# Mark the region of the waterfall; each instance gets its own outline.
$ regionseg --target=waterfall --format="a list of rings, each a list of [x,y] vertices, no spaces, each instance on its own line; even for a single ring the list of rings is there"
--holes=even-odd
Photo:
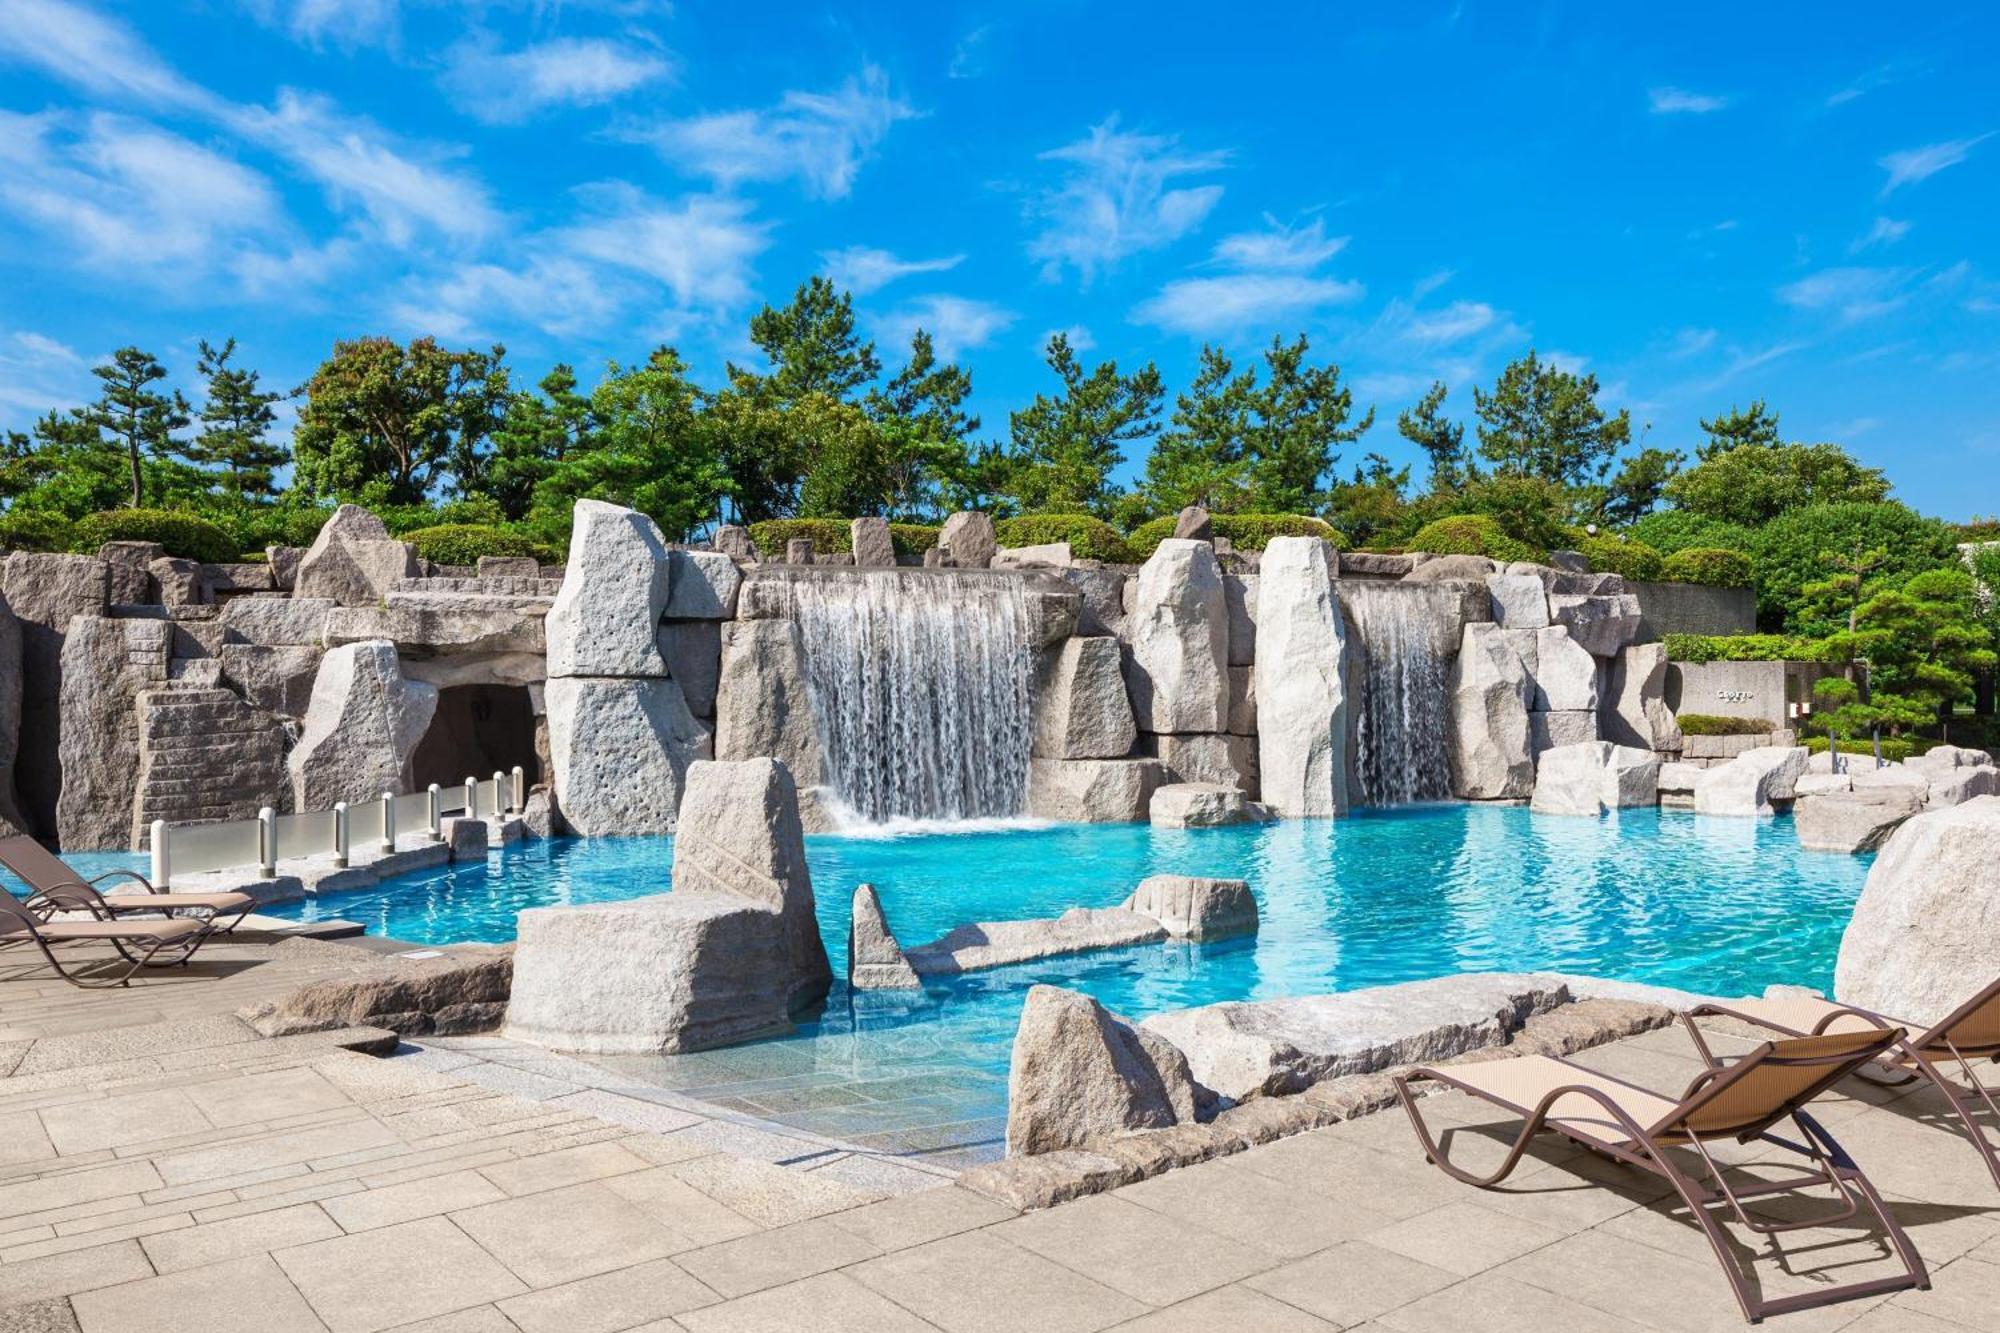
[[[879,571],[804,576],[791,582],[791,605],[804,642],[809,686],[830,794],[871,824],[900,819],[957,820],[1023,814],[1032,734],[1032,640],[1029,605],[1019,579],[968,571]]]
[[[1448,798],[1451,794],[1447,749],[1449,704],[1444,660],[1433,648],[1431,626],[1436,616],[1426,589],[1353,580],[1342,582],[1341,595],[1350,628],[1349,647],[1362,650],[1354,761],[1357,801],[1365,805],[1391,805]]]

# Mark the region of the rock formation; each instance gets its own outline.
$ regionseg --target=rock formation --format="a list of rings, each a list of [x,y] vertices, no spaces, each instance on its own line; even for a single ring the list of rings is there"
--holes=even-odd
[[[1809,777],[1798,778],[1800,793],[1794,808],[1794,824],[1801,846],[1814,850],[1850,853],[1877,850],[1899,826],[1925,808],[1925,792],[1920,788],[1907,785],[1871,784],[1857,789],[1851,785],[1805,792]]]
[[[1257,613],[1258,647],[1253,671],[1259,720],[1258,763],[1262,800],[1278,814],[1289,817],[1320,817],[1342,814],[1349,805],[1348,772],[1349,704],[1346,685],[1346,627],[1335,589],[1334,556],[1327,543],[1311,537],[1276,537],[1268,543],[1260,563]]]
[[[415,556],[409,545],[392,538],[380,518],[359,506],[343,503],[321,529],[298,565],[294,591],[301,598],[327,598],[342,606],[371,606],[381,604],[398,581],[418,574]]]
[[[1451,720],[1449,758],[1453,793],[1464,800],[1523,799],[1533,794],[1534,770],[1529,713],[1531,682],[1522,654],[1510,638],[1510,633],[1491,623],[1465,624],[1461,646],[1450,672]]]
[[[57,813],[57,832],[64,850],[118,849],[130,846],[141,734],[136,703],[142,691],[167,683],[172,627],[167,621],[80,616],[70,622],[61,657],[61,729],[59,750],[62,784]]]
[[[1600,709],[1601,736],[1616,743],[1668,753],[1681,749],[1682,737],[1673,713],[1664,700],[1668,656],[1663,643],[1628,645],[1610,658]]]
[[[544,695],[554,782],[565,819],[575,831],[586,836],[661,834],[674,832],[689,765],[712,754],[710,733],[690,714],[678,682],[668,678],[554,677],[545,682]]]
[[[960,511],[948,516],[943,525],[936,546],[945,564],[957,568],[985,568],[990,565],[998,546],[993,520],[988,514],[978,511]]]
[[[1131,702],[1139,730],[1146,732],[1194,733],[1224,731],[1228,707],[1228,622],[1220,573],[1212,546],[1201,541],[1166,539],[1138,573],[1134,609],[1127,623],[1132,649]]]
[[[1259,922],[1258,906],[1248,884],[1244,880],[1164,874],[1151,876],[1141,882],[1124,904],[1124,909],[1156,918],[1172,938],[1205,941],[1256,933]]]
[[[1793,799],[1796,779],[1804,773],[1809,752],[1803,747],[1765,747],[1745,751],[1727,763],[1704,770],[1694,788],[1694,808],[1698,814],[1748,817],[1774,814],[1779,802]]]
[[[434,686],[406,679],[395,644],[378,640],[343,645],[328,651],[320,662],[299,740],[287,759],[297,810],[327,810],[340,801],[354,802],[378,798],[383,791],[403,792],[411,787],[410,760],[436,709],[438,693]]]
[[[888,522],[881,517],[857,517],[850,521],[850,545],[854,565],[858,567],[893,567],[897,561]]]
[[[564,581],[546,620],[548,676],[663,677],[668,672],[656,642],[658,627],[668,605],[671,573],[665,544],[655,522],[644,514],[600,501],[577,501]]]
[[[1009,1079],[1006,1143],[1009,1156],[1044,1154],[1133,1131],[1168,1127],[1194,1116],[1196,1093],[1185,1062],[1174,1060],[1170,1045],[1148,1042],[1087,995],[1039,984],[1029,990],[1014,1044]]]
[[[1059,760],[1032,758],[1029,777],[1029,813],[1035,817],[1066,822],[1132,822],[1148,819],[1151,795],[1168,780],[1158,759]]]
[[[1595,816],[1620,808],[1657,805],[1661,762],[1655,752],[1598,741],[1554,747],[1540,756],[1531,808],[1542,813]]]
[[[1124,685],[1119,642],[1111,637],[1072,637],[1044,653],[1037,698],[1034,755],[1054,759],[1118,758],[1130,753],[1137,733]]]
[[[909,963],[888,925],[877,892],[872,885],[864,883],[857,886],[853,897],[848,946],[849,986],[858,990],[920,989],[921,980]]]
[[[4,596],[0,593],[0,838],[28,831],[27,822],[18,805],[14,776],[19,746],[23,681],[21,628]]]
[[[1155,828],[1195,828],[1266,822],[1274,818],[1268,807],[1252,800],[1238,787],[1209,783],[1176,783],[1160,787],[1152,793],[1147,817]]]
[[[1110,948],[1158,942],[1169,937],[1165,925],[1157,918],[1124,908],[1072,908],[1058,917],[970,923],[955,928],[936,940],[904,951],[910,966],[923,976],[948,976]]]

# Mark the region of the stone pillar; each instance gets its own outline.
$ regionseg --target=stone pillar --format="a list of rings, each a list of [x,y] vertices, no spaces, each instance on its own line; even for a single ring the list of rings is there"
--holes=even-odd
[[[1143,566],[1138,577],[1133,610],[1126,623],[1132,647],[1131,703],[1140,732],[1217,733],[1226,731],[1228,710],[1229,620],[1220,571],[1210,544],[1184,539],[1166,539]]]
[[[110,568],[96,557],[14,552],[0,569],[0,589],[18,620],[21,632],[21,721],[14,775],[21,812],[31,832],[48,839],[58,835],[58,796],[62,783],[60,750],[61,660],[67,630],[75,616],[100,616],[105,612]]]
[[[1283,817],[1321,817],[1341,814],[1349,807],[1348,774],[1349,705],[1345,681],[1346,630],[1335,588],[1334,552],[1323,540],[1308,537],[1277,537],[1267,545],[1259,567],[1256,659],[1252,668],[1257,705],[1259,772],[1262,800]]]
[[[855,567],[893,567],[896,562],[894,547],[887,520],[878,517],[861,517],[851,520],[851,547]]]
[[[64,850],[119,849],[129,846],[141,747],[136,700],[143,689],[166,684],[173,626],[167,620],[78,617],[71,622],[61,656],[61,721],[59,754],[63,781],[57,812],[57,833]]]
[[[337,801],[357,802],[377,798],[383,790],[408,791],[412,782],[410,760],[436,712],[438,693],[434,686],[405,678],[395,644],[387,640],[369,640],[331,648],[321,661],[298,741],[287,760],[297,811],[327,810]]]
[[[1448,753],[1454,794],[1464,800],[1525,799],[1533,794],[1534,766],[1529,707],[1534,687],[1525,661],[1510,632],[1488,622],[1465,624],[1460,650],[1454,660],[1449,681],[1451,701],[1451,733]]]

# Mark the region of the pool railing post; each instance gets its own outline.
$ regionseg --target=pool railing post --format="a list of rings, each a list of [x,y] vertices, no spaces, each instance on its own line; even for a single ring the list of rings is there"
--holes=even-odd
[[[478,818],[478,782],[476,777],[468,775],[464,783],[464,800],[465,806],[464,813],[467,818]]]
[[[395,847],[395,793],[385,790],[381,797],[383,810],[380,849],[384,854],[394,853]]]
[[[522,766],[516,764],[511,771],[511,790],[510,813],[522,813],[525,809],[525,774]]]
[[[349,863],[349,831],[348,804],[342,800],[333,806],[334,828],[333,852],[336,867],[345,868]]]
[[[268,806],[260,808],[257,817],[258,824],[259,864],[260,877],[266,879],[276,878],[277,847],[276,816],[274,809]]]
[[[150,824],[151,883],[156,890],[164,891],[169,887],[171,878],[171,856],[167,822],[162,819],[156,819]]]
[[[432,842],[442,842],[441,819],[441,790],[439,784],[432,782],[427,789],[427,834]]]

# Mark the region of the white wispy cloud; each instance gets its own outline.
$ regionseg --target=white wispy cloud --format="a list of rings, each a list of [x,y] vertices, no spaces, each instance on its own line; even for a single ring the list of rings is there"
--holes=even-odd
[[[751,219],[749,204],[737,199],[697,195],[674,203],[660,201],[627,184],[604,184],[585,192],[593,215],[558,232],[551,240],[575,256],[640,274],[663,286],[678,308],[718,311],[745,301],[751,296],[754,260],[769,246],[768,225]]]
[[[1920,182],[1942,171],[1966,161],[1975,147],[1992,136],[1992,131],[1974,137],[1940,142],[1891,153],[1879,159],[1878,163],[1888,174],[1880,194],[1886,196],[1902,186]]]
[[[1809,344],[1802,341],[1785,341],[1754,349],[1729,348],[1729,359],[1722,369],[1708,379],[1692,386],[1688,392],[1696,396],[1713,392],[1735,381],[1745,374],[1804,350]]]
[[[1071,347],[1079,354],[1094,349],[1097,345],[1094,335],[1086,325],[1074,324],[1064,327],[1047,329],[1041,333],[1035,343],[1037,350],[1044,349],[1057,334],[1065,336]]]
[[[488,124],[516,124],[550,108],[598,106],[644,86],[670,79],[676,66],[664,53],[629,43],[597,38],[558,38],[507,51],[499,48],[490,35],[481,34],[452,48],[441,83],[456,106]]]
[[[1719,333],[1715,328],[1683,328],[1677,332],[1667,354],[1670,358],[1681,359],[1697,355],[1712,346],[1717,340]]]
[[[89,398],[84,388],[90,381],[84,357],[68,345],[34,331],[17,330],[0,339],[0,412],[10,419],[5,424],[18,428],[26,425],[24,420]]]
[[[856,295],[868,295],[905,276],[946,271],[958,266],[966,257],[962,254],[919,260],[904,260],[885,249],[856,245],[837,250],[819,252],[826,276],[838,286]]]
[[[1659,86],[1649,90],[1650,109],[1655,114],[1705,114],[1720,111],[1730,105],[1731,99],[1727,96],[1699,93],[1672,86]]]
[[[1864,73],[1826,98],[1821,107],[1829,110],[1844,105],[1880,88],[1896,82],[1914,72],[1909,62],[1892,61]]]
[[[837,200],[850,194],[857,174],[895,124],[920,114],[891,91],[886,73],[871,64],[830,93],[787,91],[773,108],[713,113],[665,122],[641,133],[666,158],[727,188],[746,181],[778,181],[797,177],[812,197]]]
[[[1914,223],[1879,216],[1874,219],[1872,227],[1867,233],[1850,244],[1849,253],[1854,254],[1875,246],[1890,246],[1900,241],[1911,229]]]
[[[0,54],[40,68],[87,93],[134,98],[152,105],[169,105],[198,110],[220,108],[222,101],[183,77],[155,55],[129,28],[84,6],[61,0],[9,0],[0,29]]]
[[[399,0],[246,0],[245,7],[260,23],[285,31],[296,40],[316,47],[330,45],[346,50],[378,45],[394,45],[399,25]]]
[[[1427,346],[1436,346],[1456,343],[1494,328],[1501,318],[1496,309],[1486,302],[1458,300],[1436,310],[1421,310],[1407,306],[1393,312],[1390,322],[1394,334],[1400,341]]]
[[[1784,303],[1803,310],[1835,313],[1842,323],[1852,323],[1885,314],[1903,304],[1908,298],[1904,289],[1910,273],[1904,269],[1844,266],[1825,269],[1779,287],[1777,295]]]
[[[468,262],[449,268],[433,284],[408,291],[392,308],[390,317],[408,333],[430,335],[459,342],[498,337],[502,330],[528,324],[560,337],[587,334],[619,318],[626,303],[638,293],[596,264],[567,255],[531,252],[522,264]]]
[[[1294,228],[1287,226],[1266,214],[1266,230],[1229,235],[1217,244],[1212,256],[1217,262],[1244,269],[1283,270],[1309,270],[1317,267],[1346,247],[1350,238],[1345,236],[1326,237],[1322,220],[1316,218],[1307,226]]]
[[[931,334],[938,357],[952,361],[966,351],[980,347],[1012,325],[1018,317],[1015,312],[984,301],[943,294],[919,297],[883,317],[877,326],[880,339],[889,346],[906,346],[919,328]]]
[[[1559,372],[1573,376],[1583,374],[1589,363],[1589,356],[1552,348],[1539,354],[1540,359]]]
[[[1085,139],[1039,154],[1039,160],[1060,165],[1063,180],[1034,199],[1030,212],[1042,228],[1029,242],[1028,254],[1041,262],[1044,279],[1056,280],[1066,266],[1074,268],[1087,285],[1097,273],[1134,254],[1161,248],[1191,232],[1204,221],[1223,193],[1220,185],[1177,185],[1182,178],[1210,174],[1226,165],[1227,153],[1183,151],[1176,138],[1121,131],[1115,116],[1092,129]]]
[[[986,51],[995,30],[993,24],[985,24],[975,28],[958,40],[954,47],[947,71],[948,77],[954,79],[978,78],[985,73]]]
[[[1247,273],[1221,276],[1184,278],[1168,282],[1159,293],[1134,308],[1134,320],[1196,337],[1270,326],[1307,315],[1326,306],[1350,304],[1362,298],[1365,290],[1360,282],[1294,273]]]

